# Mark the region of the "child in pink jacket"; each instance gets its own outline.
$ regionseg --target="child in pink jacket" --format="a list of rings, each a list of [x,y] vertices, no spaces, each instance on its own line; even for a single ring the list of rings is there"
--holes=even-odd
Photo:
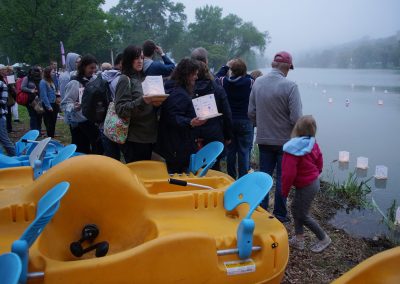
[[[330,238],[319,225],[315,220],[310,217],[309,212],[312,202],[320,187],[319,176],[322,171],[323,165],[322,154],[315,140],[316,128],[316,123],[314,119],[311,115],[307,115],[300,118],[295,125],[292,134],[292,139],[282,146],[284,153],[282,163],[282,196],[287,197],[293,184],[296,189],[294,198],[291,209],[294,221],[295,229],[295,236],[289,240],[289,244],[293,247],[302,250],[304,249],[304,226],[310,229],[317,237],[319,241],[311,246],[311,251],[316,252],[321,252],[328,247],[331,242]]]

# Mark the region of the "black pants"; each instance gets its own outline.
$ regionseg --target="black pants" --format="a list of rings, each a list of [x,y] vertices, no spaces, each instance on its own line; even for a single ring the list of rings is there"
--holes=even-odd
[[[129,163],[137,161],[147,160],[151,160],[151,157],[153,149],[153,144],[149,143],[140,143],[128,141],[126,141],[125,144],[121,145],[121,150],[124,156],[126,163]]]
[[[103,155],[103,149],[100,137],[100,133],[98,127],[93,123],[89,121],[83,121],[85,122],[78,123],[78,125],[70,128],[72,141],[71,143],[77,145],[77,152],[88,154],[96,154]]]
[[[51,103],[51,108],[52,106],[53,111],[49,111],[43,106],[45,110],[45,112],[43,116],[44,117],[44,121],[46,128],[48,138],[49,137],[54,138],[56,124],[58,112],[59,112],[59,105],[55,103]]]

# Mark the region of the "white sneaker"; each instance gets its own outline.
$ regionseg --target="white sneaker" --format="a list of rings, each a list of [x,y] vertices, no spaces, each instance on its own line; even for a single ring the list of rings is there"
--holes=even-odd
[[[305,246],[305,244],[304,239],[300,240],[297,239],[296,236],[293,236],[293,237],[289,239],[289,245],[294,248],[300,250],[304,250]]]
[[[312,245],[310,249],[311,249],[312,252],[319,253],[326,249],[331,243],[332,241],[331,239],[327,234],[324,239],[320,241],[319,241]]]

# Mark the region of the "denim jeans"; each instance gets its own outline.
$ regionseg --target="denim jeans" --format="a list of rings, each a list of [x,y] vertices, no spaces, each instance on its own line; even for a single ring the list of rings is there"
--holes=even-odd
[[[15,156],[16,152],[15,151],[15,147],[13,143],[11,141],[8,136],[7,127],[6,117],[7,116],[4,115],[0,116],[0,144],[4,147],[6,151],[9,156]]]
[[[42,119],[43,114],[38,114],[30,105],[26,105],[30,119],[30,130],[38,130],[40,134],[41,129]]]
[[[233,119],[233,137],[231,143],[227,147],[227,170],[229,175],[234,179],[239,178],[247,174],[250,168],[250,150],[252,146],[254,134],[254,128],[252,123],[250,120],[242,119]],[[236,160],[238,165],[238,171],[237,173],[236,166]]]
[[[284,221],[288,221],[287,217],[286,198],[283,197],[281,193],[281,168],[283,153],[282,146],[272,145],[259,145],[259,157],[260,171],[264,172],[268,174],[272,177],[276,167],[276,181],[274,201],[274,208],[273,213],[279,220]],[[267,195],[261,203],[261,207],[267,210],[269,201],[269,195]]]
[[[119,144],[112,141],[106,136],[104,135],[103,130],[100,130],[101,139],[103,146],[104,151],[104,155],[117,160],[120,161],[121,156],[120,152],[120,148]]]

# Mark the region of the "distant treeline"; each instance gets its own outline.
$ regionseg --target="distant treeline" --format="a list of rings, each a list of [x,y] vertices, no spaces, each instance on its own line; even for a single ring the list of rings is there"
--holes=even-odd
[[[400,31],[395,35],[387,38],[375,39],[364,38],[358,41],[353,42],[321,51],[317,52],[309,52],[299,57],[296,61],[296,65],[300,67],[336,68],[352,68],[365,69],[363,68],[389,69],[400,68]]]
[[[249,64],[249,68],[257,68],[257,55],[262,54],[269,41],[268,31],[260,31],[250,22],[245,22],[236,15],[231,14],[222,17],[222,8],[214,6],[206,6],[196,9],[194,22],[187,24],[187,17],[184,12],[185,6],[181,3],[168,0],[122,0],[107,13],[101,9],[102,0],[81,1],[61,0],[46,0],[36,1],[14,0],[1,2],[0,9],[1,26],[0,33],[0,63],[25,62],[31,64],[47,64],[51,60],[60,60],[60,40],[64,43],[66,53],[72,51],[80,54],[91,53],[96,56],[99,61],[110,61],[110,50],[116,53],[120,52],[129,44],[141,45],[146,39],[152,39],[174,58],[178,60],[190,54],[190,50],[196,47],[202,46],[209,50],[210,66],[217,68],[228,60],[234,57],[243,57]]]

